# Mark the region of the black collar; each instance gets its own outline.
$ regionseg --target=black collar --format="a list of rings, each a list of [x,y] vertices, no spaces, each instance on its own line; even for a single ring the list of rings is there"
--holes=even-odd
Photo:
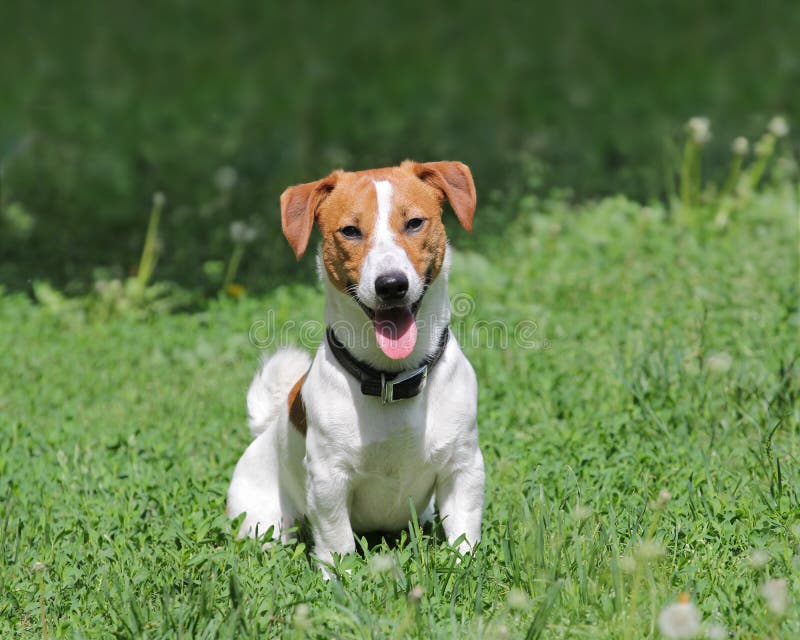
[[[399,400],[415,397],[424,389],[429,371],[440,359],[448,342],[450,331],[448,326],[443,331],[435,351],[426,357],[421,365],[414,369],[397,372],[386,372],[378,370],[355,358],[335,335],[332,329],[328,326],[326,333],[328,345],[339,363],[343,368],[360,382],[361,392],[365,395],[380,397],[383,404],[392,403]]]

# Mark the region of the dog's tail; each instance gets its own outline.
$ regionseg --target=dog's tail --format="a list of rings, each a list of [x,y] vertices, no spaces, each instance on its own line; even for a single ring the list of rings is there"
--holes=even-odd
[[[283,347],[270,357],[265,359],[255,375],[247,394],[247,406],[249,426],[254,437],[259,435],[277,422],[283,411],[287,407],[289,394],[294,385],[310,368],[311,358],[308,353],[295,347]]]

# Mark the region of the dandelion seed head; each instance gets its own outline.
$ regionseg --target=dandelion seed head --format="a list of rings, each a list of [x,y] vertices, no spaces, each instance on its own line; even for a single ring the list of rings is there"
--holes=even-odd
[[[159,209],[163,208],[166,202],[166,198],[163,192],[158,191],[153,194],[153,206]]]
[[[789,134],[790,129],[787,120],[782,116],[775,116],[770,121],[768,125],[768,129],[775,137],[780,138],[784,137]]]
[[[726,352],[718,352],[709,356],[706,362],[708,370],[712,373],[717,374],[723,374],[728,372],[731,367],[733,361],[731,356]]]
[[[235,186],[238,180],[238,174],[235,168],[226,165],[219,168],[214,175],[214,185],[221,191],[226,192],[232,190]]]
[[[248,244],[254,241],[257,236],[257,230],[243,221],[233,221],[230,226],[230,235],[233,242],[237,244]]]
[[[720,624],[712,623],[706,629],[706,637],[710,640],[725,640],[728,636],[728,632],[726,627]]]
[[[688,131],[693,142],[699,145],[705,145],[711,138],[711,124],[709,118],[705,117],[697,116],[689,119],[687,126]]]
[[[424,588],[420,585],[416,585],[409,591],[408,598],[412,603],[418,603],[421,601],[424,594]]]
[[[33,563],[31,567],[32,571],[39,573],[45,571],[47,567],[46,568],[46,564],[40,561],[37,561]]]
[[[749,150],[749,142],[747,138],[742,136],[737,136],[732,142],[731,146],[731,150],[735,155],[743,156],[747,154]]]
[[[659,629],[662,635],[671,640],[687,640],[696,637],[700,631],[702,620],[700,613],[692,602],[688,600],[675,602],[663,608],[660,613],[657,620]]]
[[[749,559],[749,563],[751,567],[755,569],[759,569],[765,567],[769,563],[770,559],[768,552],[762,549],[753,549],[750,554]]]
[[[777,616],[782,616],[787,610],[789,601],[788,584],[785,579],[771,579],[764,582],[761,588],[761,593],[770,612]]]
[[[370,560],[370,567],[373,573],[379,574],[392,571],[394,567],[394,562],[391,556],[387,554],[380,554],[373,556]]]

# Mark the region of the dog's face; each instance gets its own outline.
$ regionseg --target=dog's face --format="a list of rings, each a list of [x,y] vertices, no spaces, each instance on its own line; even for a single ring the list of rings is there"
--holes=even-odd
[[[380,346],[389,357],[401,358],[411,350],[416,337],[415,314],[428,284],[440,273],[446,250],[446,236],[441,214],[443,200],[447,198],[462,225],[470,231],[476,204],[475,190],[471,174],[467,166],[457,162],[418,163],[407,161],[397,167],[349,173],[337,171],[318,181],[288,188],[281,197],[283,230],[298,258],[305,252],[313,223],[316,219],[322,234],[322,263],[327,277],[333,286],[352,297],[374,323]]]

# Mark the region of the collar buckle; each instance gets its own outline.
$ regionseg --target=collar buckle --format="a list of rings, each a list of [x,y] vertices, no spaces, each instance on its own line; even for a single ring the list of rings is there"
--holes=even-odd
[[[405,372],[390,380],[387,380],[385,373],[381,372],[381,400],[384,405],[393,403],[399,401],[394,398],[394,386],[420,375],[419,389],[418,392],[422,390],[426,386],[428,371],[428,364],[413,370]]]

